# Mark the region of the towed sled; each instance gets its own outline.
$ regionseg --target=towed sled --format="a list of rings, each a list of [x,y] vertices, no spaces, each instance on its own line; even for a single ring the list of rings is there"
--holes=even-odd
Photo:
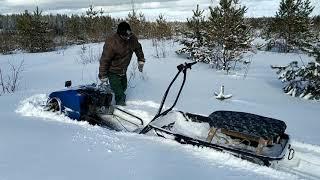
[[[179,98],[185,84],[188,70],[197,62],[192,63],[187,63],[177,66],[178,72],[173,79],[165,93],[157,113],[151,121],[147,124],[140,118],[128,112],[123,108],[112,105],[113,94],[108,84],[95,85],[95,84],[70,88],[71,83],[66,83],[67,89],[51,93],[47,102],[47,109],[53,111],[57,111],[64,114],[72,119],[78,120],[82,120],[118,131],[127,131],[170,139],[174,140],[182,144],[189,144],[197,146],[211,148],[220,151],[229,153],[237,157],[262,165],[269,166],[285,158],[292,159],[295,151],[291,148],[289,135],[285,133],[286,125],[283,121],[258,115],[243,112],[227,111],[216,111],[208,116],[204,116],[180,111],[173,110]],[[172,86],[181,73],[183,73],[183,81],[173,105],[169,109],[163,110],[163,107]]]

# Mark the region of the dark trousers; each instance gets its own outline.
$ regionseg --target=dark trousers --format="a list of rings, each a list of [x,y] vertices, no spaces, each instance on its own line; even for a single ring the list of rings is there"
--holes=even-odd
[[[125,75],[120,75],[113,73],[108,73],[108,77],[111,88],[113,91],[115,95],[116,106],[117,105],[125,105],[126,97],[125,92],[127,88],[127,76]]]

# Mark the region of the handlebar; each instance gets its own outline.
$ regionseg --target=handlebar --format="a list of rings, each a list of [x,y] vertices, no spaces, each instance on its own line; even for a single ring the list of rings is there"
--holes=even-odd
[[[191,63],[187,63],[181,64],[177,66],[178,70],[178,72],[173,79],[169,85],[166,91],[160,104],[160,106],[158,112],[154,117],[149,123],[148,125],[143,128],[140,133],[141,134],[143,134],[147,132],[151,129],[149,125],[152,122],[157,118],[168,113],[169,112],[174,108],[180,96],[183,89],[184,85],[186,81],[187,71],[187,69],[191,69],[192,66],[198,62],[193,62]],[[181,72],[183,72],[183,80],[180,88],[176,98],[172,106],[168,109],[162,112],[163,107],[169,92],[173,84],[176,80]]]
[[[191,63],[186,63],[178,65],[177,68],[180,72],[181,71],[188,69],[193,69],[191,67],[195,64],[199,62],[196,61]]]

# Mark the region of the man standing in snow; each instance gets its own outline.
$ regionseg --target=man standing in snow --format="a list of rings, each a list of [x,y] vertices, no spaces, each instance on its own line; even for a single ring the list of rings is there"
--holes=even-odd
[[[122,22],[118,25],[117,32],[108,37],[107,38],[104,45],[102,55],[100,60],[99,73],[99,79],[103,82],[109,81],[111,88],[115,94],[116,105],[125,105],[126,97],[125,92],[127,88],[127,78],[126,73],[132,57],[134,51],[136,55],[138,60],[138,69],[142,73],[145,60],[144,55],[141,44],[139,43],[137,38],[132,32],[130,25],[126,22]]]

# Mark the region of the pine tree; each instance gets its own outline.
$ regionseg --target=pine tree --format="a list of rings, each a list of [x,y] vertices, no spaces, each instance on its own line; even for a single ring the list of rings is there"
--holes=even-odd
[[[244,6],[241,6],[237,0],[220,0],[219,6],[215,7],[216,8],[209,7],[210,11],[209,22],[209,40],[211,47],[215,51],[215,55],[212,60],[215,65],[219,68],[225,70],[229,70],[232,62],[241,60],[243,53],[248,51],[251,47],[251,28],[245,21],[244,15],[248,9]]]
[[[16,38],[14,33],[12,29],[9,28],[8,23],[8,15],[6,16],[4,16],[0,14],[0,50],[0,54],[7,54],[11,52],[16,47],[15,42],[16,44],[15,40]]]
[[[162,14],[160,14],[156,20],[155,26],[154,29],[154,38],[158,39],[159,40],[164,40],[170,38],[171,38],[172,34],[170,25],[169,24],[166,20]]]
[[[206,34],[205,29],[205,23],[206,23],[204,15],[204,10],[200,10],[199,7],[199,5],[198,4],[196,10],[193,10],[193,15],[192,19],[187,19],[187,25],[190,30],[191,30],[192,34],[196,39],[196,41],[198,41],[200,45],[204,45],[203,44],[205,40],[204,39]]]
[[[316,15],[313,19],[313,24],[314,30],[318,32],[320,36],[320,15],[317,16]]]
[[[144,20],[145,22],[145,18],[144,14],[140,13],[141,14],[137,14],[135,7],[135,3],[134,0],[131,0],[132,12],[129,12],[127,17],[126,20],[130,25],[133,32],[137,37],[140,37],[142,34],[143,24],[142,26],[141,20]]]
[[[84,18],[85,20],[85,25],[89,41],[91,41],[96,42],[99,38],[99,29],[97,28],[98,18],[99,11],[94,10],[94,6],[92,5],[90,5],[88,10],[86,12],[86,17]]]
[[[139,14],[142,16],[138,16],[136,12],[133,9],[133,12],[128,14],[127,20],[130,25],[133,32],[137,37],[140,37],[141,33],[142,26],[141,23],[140,19],[144,17],[144,15],[143,14]]]
[[[0,30],[0,54],[9,54],[17,48],[16,34],[12,31],[4,29]]]
[[[4,17],[1,13],[0,15],[0,32],[3,28],[4,30],[4,25],[3,21]]]
[[[210,61],[210,51],[209,51],[207,46],[206,45],[206,40],[207,34],[205,26],[206,26],[206,23],[204,15],[204,10],[200,10],[198,4],[197,7],[193,12],[193,15],[191,19],[187,19],[187,29],[181,32],[182,33],[182,37],[183,38],[179,39],[179,42],[184,45],[184,47],[176,52],[178,53],[176,54],[183,54],[187,56],[187,58],[192,59],[192,60],[207,63],[211,62]]]
[[[156,22],[152,24],[152,44],[155,49],[155,57],[159,58],[161,57],[165,58],[167,54],[166,47],[166,40],[171,38],[172,34],[171,28],[169,24],[166,20],[162,14],[160,14],[156,20]]]
[[[320,64],[320,50],[319,49],[315,51],[316,57],[316,62]]]
[[[32,32],[31,34],[32,28],[31,26],[32,22],[32,17],[30,13],[26,10],[18,19],[17,24],[17,28],[19,32],[19,41],[20,45],[23,49],[27,50],[31,49],[31,44],[30,44],[32,37]]]
[[[279,78],[285,85],[283,89],[285,93],[294,97],[300,97],[306,99],[313,99],[320,100],[320,64],[315,62],[310,62],[306,65],[304,65],[300,67],[298,66],[298,62],[294,61],[289,64],[290,65],[284,66],[275,66],[271,67],[274,69],[278,69],[277,74],[279,74]]]
[[[284,52],[288,52],[296,48],[301,48],[306,46],[310,43],[311,39],[311,35],[310,31],[311,25],[311,18],[309,17],[312,12],[314,8],[311,4],[310,0],[281,0],[280,4],[279,9],[273,22],[270,29],[271,34],[274,34],[274,39],[271,39],[273,44],[269,47],[278,46],[280,51]]]
[[[320,47],[320,15],[316,16],[313,18],[313,26],[312,30],[313,28],[313,32],[315,39],[316,44],[317,42],[319,49]]]
[[[77,15],[73,15],[67,20],[66,24],[67,30],[67,38],[73,41],[76,41],[77,44],[83,43],[85,40],[85,25],[82,19],[82,18]]]
[[[100,32],[102,40],[105,40],[105,37],[110,33],[111,33],[113,28],[115,24],[112,19],[111,16],[103,16],[101,13],[101,16],[99,18],[98,28]]]
[[[31,16],[27,10],[23,15],[21,15],[17,22],[17,26],[19,33],[21,46],[28,51],[33,53],[34,52],[42,52],[47,51],[53,48],[53,39],[52,32],[48,27],[48,23],[44,21],[43,22],[42,14],[42,10],[41,12],[37,6],[36,9]]]

